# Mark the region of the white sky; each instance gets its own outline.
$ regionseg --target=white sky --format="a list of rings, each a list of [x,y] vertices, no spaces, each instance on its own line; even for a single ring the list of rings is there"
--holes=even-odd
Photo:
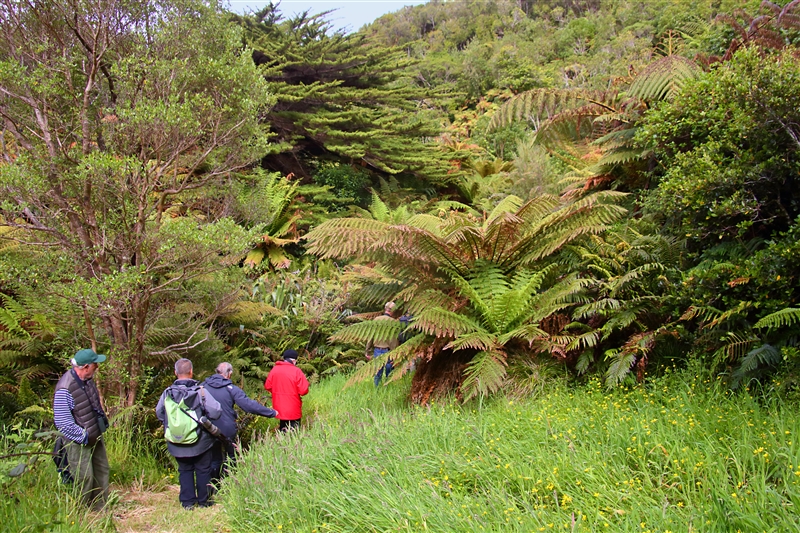
[[[397,11],[407,5],[417,5],[425,3],[425,0],[281,0],[278,10],[286,18],[307,10],[312,14],[335,9],[327,18],[331,23],[334,29],[344,29],[349,32],[354,32],[358,30],[364,25],[373,21],[384,14]],[[233,11],[241,13],[257,10],[268,2],[261,0],[228,0]]]

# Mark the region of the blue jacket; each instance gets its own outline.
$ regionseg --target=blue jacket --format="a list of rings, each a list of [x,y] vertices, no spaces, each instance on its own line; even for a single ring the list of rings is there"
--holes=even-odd
[[[213,396],[200,386],[198,381],[191,379],[179,379],[174,381],[172,386],[166,389],[162,394],[156,408],[156,414],[159,420],[166,426],[166,410],[164,405],[166,394],[171,394],[174,400],[178,401],[185,397],[185,401],[188,407],[194,411],[197,417],[205,416],[215,422],[220,417],[221,413],[220,405]],[[199,433],[199,439],[195,444],[183,445],[167,442],[168,452],[175,457],[185,458],[198,456],[210,449],[218,439],[202,428]]]
[[[242,389],[232,384],[231,380],[225,378],[219,374],[214,374],[205,380],[203,384],[206,389],[220,404],[222,413],[219,419],[214,422],[223,434],[231,440],[235,439],[237,432],[236,420],[238,415],[234,409],[234,404],[241,408],[244,412],[260,415],[266,417],[276,417],[277,411],[273,410],[248,397]]]

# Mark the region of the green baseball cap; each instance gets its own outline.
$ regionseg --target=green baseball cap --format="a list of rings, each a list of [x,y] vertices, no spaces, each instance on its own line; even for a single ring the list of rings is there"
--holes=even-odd
[[[100,363],[106,361],[106,355],[96,353],[91,349],[88,348],[79,350],[74,356],[73,361],[76,366],[82,366],[93,363]]]

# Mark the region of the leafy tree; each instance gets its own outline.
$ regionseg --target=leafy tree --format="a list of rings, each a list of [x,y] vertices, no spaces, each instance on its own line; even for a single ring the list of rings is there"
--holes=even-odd
[[[124,404],[134,404],[145,365],[191,351],[211,337],[206,325],[228,302],[232,278],[215,274],[245,251],[253,238],[217,212],[214,201],[200,196],[200,192],[229,179],[231,171],[244,168],[267,150],[266,134],[257,121],[271,102],[265,82],[242,47],[240,33],[220,16],[219,6],[190,0],[165,3],[147,1],[78,3],[57,1],[42,4],[7,0],[0,3],[0,113],[19,150],[0,165],[3,224],[25,231],[16,241],[50,250],[48,268],[69,273],[51,286],[52,296],[69,300],[84,321],[79,343],[110,351],[113,360],[106,373]],[[158,333],[159,322],[168,328]]]
[[[800,96],[797,80],[800,75],[800,65],[790,52],[763,58],[755,47],[737,53],[730,62],[723,64],[696,82],[689,85],[680,98],[649,113],[640,132],[639,141],[649,144],[656,139],[655,154],[665,172],[657,174],[660,183],[657,191],[647,202],[653,213],[663,213],[671,230],[680,235],[686,235],[695,247],[707,247],[723,241],[739,239],[746,241],[755,237],[768,238],[778,231],[786,231],[800,212],[800,199],[796,194],[796,177],[800,168],[800,117],[795,103]]]
[[[233,17],[244,29],[247,43],[254,49],[253,56],[267,82],[267,90],[276,95],[276,104],[262,117],[275,136],[276,146],[262,161],[267,168],[306,179],[313,175],[314,159],[328,160],[360,166],[382,175],[414,174],[435,182],[447,181],[450,165],[434,144],[426,141],[439,135],[440,117],[429,101],[427,92],[408,82],[404,71],[411,61],[401,49],[371,46],[362,36],[331,32],[323,14],[308,17],[305,13],[284,21],[272,3],[252,15]]]

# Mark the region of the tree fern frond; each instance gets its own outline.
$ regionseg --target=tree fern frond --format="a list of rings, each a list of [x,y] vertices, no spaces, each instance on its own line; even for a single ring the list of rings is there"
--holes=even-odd
[[[611,297],[617,297],[621,291],[627,288],[630,283],[641,278],[646,275],[654,273],[662,273],[665,269],[665,265],[658,263],[650,263],[648,264],[642,265],[629,270],[609,283],[610,293]]]
[[[786,308],[770,314],[760,319],[753,327],[757,329],[766,328],[776,329],[788,326],[792,326],[800,321],[800,309],[796,308]]]
[[[742,358],[747,352],[753,344],[759,341],[758,337],[748,334],[744,334],[736,332],[728,332],[723,339],[724,345],[722,349],[729,359],[734,360]]]
[[[308,251],[323,258],[330,258],[341,259],[363,254],[370,250],[378,240],[385,236],[388,224],[376,220],[360,218],[341,218],[327,220],[307,233],[304,238],[308,243]]]
[[[447,344],[443,349],[451,349],[457,351],[467,349],[473,349],[483,351],[488,351],[495,350],[499,348],[496,336],[484,330],[467,333],[459,336],[455,339]]]
[[[731,381],[730,385],[732,389],[736,389],[750,381],[756,378],[768,368],[773,367],[781,362],[782,358],[780,350],[769,344],[766,343],[748,352],[745,356],[740,359],[738,366],[731,375]]]
[[[566,347],[566,349],[570,351],[588,349],[593,348],[598,345],[601,339],[602,333],[600,330],[590,330],[574,337]]]
[[[257,325],[263,320],[265,314],[269,314],[279,316],[283,314],[281,310],[271,305],[264,302],[256,302],[240,300],[236,302],[227,308],[221,313],[220,318],[225,321],[234,324]]]
[[[426,337],[423,333],[410,338],[389,353],[391,353],[391,357],[396,363],[400,363],[404,361],[411,361],[418,356],[422,355],[428,345],[425,341]],[[370,379],[377,373],[378,369],[386,364],[385,358],[374,358],[368,362],[359,366],[346,382],[345,387],[353,386],[356,383]],[[393,372],[388,381],[398,379],[403,376],[401,372]]]
[[[637,98],[647,101],[672,100],[683,88],[688,82],[697,79],[702,74],[702,70],[694,61],[678,55],[668,55],[648,65],[635,79],[628,90],[629,94]]]
[[[468,364],[464,372],[464,379],[461,388],[466,400],[479,395],[485,396],[495,392],[500,389],[505,379],[507,366],[505,353],[501,352],[495,352],[483,351],[477,353]]]
[[[630,372],[636,360],[635,354],[621,349],[614,349],[606,352],[606,360],[612,360],[606,372],[605,379],[605,385],[609,388],[619,385],[622,381]]]
[[[521,339],[530,343],[536,340],[544,338],[548,336],[548,333],[541,329],[538,324],[526,324],[516,328],[498,337],[498,340],[500,344],[504,345],[512,339]]]
[[[425,230],[431,234],[440,237],[441,235],[440,229],[442,224],[442,219],[430,214],[417,214],[410,217],[406,222],[407,225],[417,228]]]
[[[421,311],[419,315],[415,316],[415,320],[413,325],[414,329],[438,338],[455,338],[460,335],[470,332],[478,331],[482,328],[475,321],[463,315],[439,308],[429,308]]]
[[[606,152],[598,161],[595,168],[609,167],[615,165],[623,165],[636,160],[641,160],[647,157],[649,149],[644,150],[628,149],[617,149],[617,150]]]
[[[592,350],[585,350],[580,354],[576,363],[575,368],[578,374],[581,375],[585,374],[588,370],[590,366],[594,361],[594,355]]]
[[[334,342],[339,342],[361,344],[373,343],[381,341],[387,341],[396,339],[405,327],[405,325],[395,320],[368,320],[363,322],[353,324],[346,326],[331,336],[330,340]]]
[[[499,202],[488,215],[486,220],[486,224],[489,224],[501,214],[505,214],[516,213],[524,203],[522,199],[514,195],[508,195]]]
[[[611,311],[619,310],[623,305],[620,300],[613,298],[601,298],[576,308],[573,315],[576,319],[582,319],[589,318],[596,315],[604,315]]]

